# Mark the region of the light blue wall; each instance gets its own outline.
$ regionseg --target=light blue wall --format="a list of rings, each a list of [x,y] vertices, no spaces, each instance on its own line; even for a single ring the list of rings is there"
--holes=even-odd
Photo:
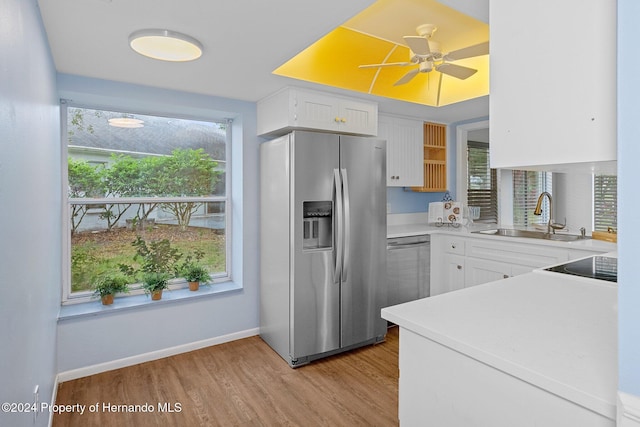
[[[61,267],[60,249],[61,245],[60,229],[61,213],[60,188],[60,173],[59,114],[54,68],[45,34],[35,0],[0,0],[0,279],[0,402],[33,402],[33,391],[36,384],[40,387],[40,401],[50,403],[56,374],[56,320],[59,306]],[[33,414],[11,414],[0,412],[0,426],[34,426]],[[46,426],[48,421],[48,414],[40,414],[35,425]]]
[[[636,51],[640,37],[640,28],[637,21],[640,16],[640,3],[636,0],[618,0],[618,166],[618,213],[619,235],[618,245],[619,259],[619,287],[618,302],[619,324],[619,390],[640,397],[640,274],[638,267],[640,256],[640,199],[637,194],[640,183],[640,170],[638,163],[640,156],[640,128],[638,124],[638,116],[640,108],[640,58],[632,53]]]
[[[434,193],[426,193],[414,192],[409,189],[405,189],[400,187],[387,187],[387,202],[390,208],[388,213],[394,214],[401,213],[406,213],[427,212],[429,202],[440,201],[443,199],[444,193],[440,192]]]
[[[111,361],[253,329],[259,327],[258,258],[258,139],[256,135],[256,103],[186,93],[68,75],[58,75],[59,96],[79,104],[147,113],[191,116],[197,118],[233,118],[232,167],[232,223],[233,227],[232,274],[233,280],[244,285],[241,291],[171,304],[151,305],[142,308],[86,318],[60,320],[58,327],[58,370],[63,372]]]

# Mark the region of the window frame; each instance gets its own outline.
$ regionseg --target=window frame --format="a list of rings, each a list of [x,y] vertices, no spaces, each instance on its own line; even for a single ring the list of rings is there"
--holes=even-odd
[[[489,142],[483,142],[473,141],[467,139],[466,147],[467,157],[466,166],[467,164],[467,189],[465,193],[466,201],[469,206],[478,206],[477,202],[472,205],[469,201],[470,194],[475,193],[481,196],[476,199],[482,199],[485,205],[490,204],[492,208],[492,212],[487,215],[486,210],[481,209],[480,213],[480,217],[472,222],[491,224],[498,224],[499,210],[498,204],[499,198],[499,170],[490,167],[489,156]],[[486,163],[488,175],[490,182],[490,189],[474,189],[470,188],[469,181],[470,177],[469,170],[469,162],[470,150],[475,150],[473,149],[486,151],[487,162]]]
[[[593,215],[592,222],[594,231],[608,231],[609,227],[613,229],[616,233],[618,226],[617,222],[618,212],[618,202],[617,175],[611,174],[605,174],[599,173],[597,174],[593,174],[592,179]],[[603,194],[597,190],[603,185],[598,183],[598,180],[610,180],[615,176],[616,186],[614,192],[607,192],[608,197],[615,197],[615,205],[613,209],[615,212],[615,219],[605,219],[606,215],[599,215],[599,211],[601,213],[607,208],[600,206],[606,202],[603,200],[599,200],[598,196]]]
[[[468,139],[470,131],[490,129],[490,121],[487,119],[480,121],[462,124],[456,126],[456,199],[468,206],[467,191],[468,191],[467,148]],[[497,169],[498,219],[499,226],[513,226],[513,178],[511,169]],[[504,188],[511,188],[511,191],[503,191]],[[553,186],[553,177],[552,179],[552,188]]]
[[[127,114],[135,114],[146,115],[171,119],[180,119],[216,123],[226,123],[225,154],[225,160],[215,160],[225,164],[225,196],[189,197],[162,197],[163,201],[199,202],[210,203],[223,202],[225,206],[225,272],[211,274],[211,286],[221,283],[232,282],[232,229],[232,173],[231,169],[232,139],[232,128],[233,120],[229,118],[219,119],[194,115],[159,113],[142,109],[125,109],[73,102],[65,99],[60,99],[61,164],[62,228],[62,282],[61,301],[62,305],[69,305],[82,303],[95,302],[92,291],[71,292],[71,239],[70,208],[72,203],[89,205],[104,203],[104,198],[70,198],[68,194],[68,108],[78,108],[109,111]],[[118,202],[129,203],[139,203],[158,202],[158,198],[142,197],[118,198]],[[189,288],[186,280],[179,278],[169,280],[169,290],[175,290]],[[145,294],[140,283],[129,285],[130,292],[125,296],[132,296]]]
[[[548,192],[553,198],[553,173],[545,171],[523,170],[513,170],[512,175],[513,213],[513,225],[516,227],[531,227],[540,224],[547,224],[553,216],[553,212],[550,212],[550,201],[545,197],[543,201],[542,215],[538,216],[539,221],[535,222],[530,221],[529,216],[526,212],[524,213],[525,224],[516,224],[515,206],[517,201],[515,188],[517,179],[514,173],[515,172],[526,174],[537,174],[535,180],[539,181],[535,185],[542,184],[543,188],[538,188],[535,202],[531,199],[525,197],[522,204],[526,211],[533,211],[537,203],[538,199],[543,192]],[[524,180],[528,181],[529,177]],[[540,174],[546,174],[543,176]]]
[[[456,126],[456,163],[456,191],[457,199],[467,205],[467,197],[466,195],[468,190],[467,185],[468,176],[467,163],[467,145],[469,132],[476,130],[488,129],[490,126],[489,120],[484,120],[476,122],[464,124]],[[500,217],[500,206],[499,207],[498,221]],[[448,150],[448,152],[452,152],[454,150]],[[499,183],[497,187],[501,187]],[[500,204],[500,200],[497,202]]]

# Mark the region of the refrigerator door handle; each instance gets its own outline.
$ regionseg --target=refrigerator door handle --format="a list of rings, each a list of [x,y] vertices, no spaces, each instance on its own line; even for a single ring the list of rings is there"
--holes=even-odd
[[[339,169],[334,169],[334,178],[335,200],[334,218],[336,219],[335,248],[334,273],[334,283],[339,283],[342,272],[343,251],[344,229],[343,204],[342,181]]]
[[[347,169],[341,169],[344,197],[344,217],[343,221],[345,225],[344,230],[344,244],[343,267],[343,281],[347,280],[350,262],[350,250],[351,228],[350,203],[349,189],[347,173]]]

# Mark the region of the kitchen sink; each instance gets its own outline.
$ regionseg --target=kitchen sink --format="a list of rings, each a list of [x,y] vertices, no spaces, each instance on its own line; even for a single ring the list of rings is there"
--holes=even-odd
[[[529,238],[562,241],[573,241],[587,239],[590,237],[583,237],[579,235],[574,235],[561,233],[557,234],[552,234],[541,231],[511,229],[499,228],[497,229],[493,229],[477,231],[472,233],[501,236],[512,237]]]

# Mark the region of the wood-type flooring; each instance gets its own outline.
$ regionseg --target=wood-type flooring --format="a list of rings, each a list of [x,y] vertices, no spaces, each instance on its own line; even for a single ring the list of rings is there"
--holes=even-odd
[[[59,385],[56,405],[75,405],[75,412],[54,414],[53,427],[168,426],[193,427],[206,426],[398,426],[398,327],[389,328],[385,342],[315,361],[294,370],[257,336],[66,382]],[[81,405],[85,405],[84,414],[77,413]]]

